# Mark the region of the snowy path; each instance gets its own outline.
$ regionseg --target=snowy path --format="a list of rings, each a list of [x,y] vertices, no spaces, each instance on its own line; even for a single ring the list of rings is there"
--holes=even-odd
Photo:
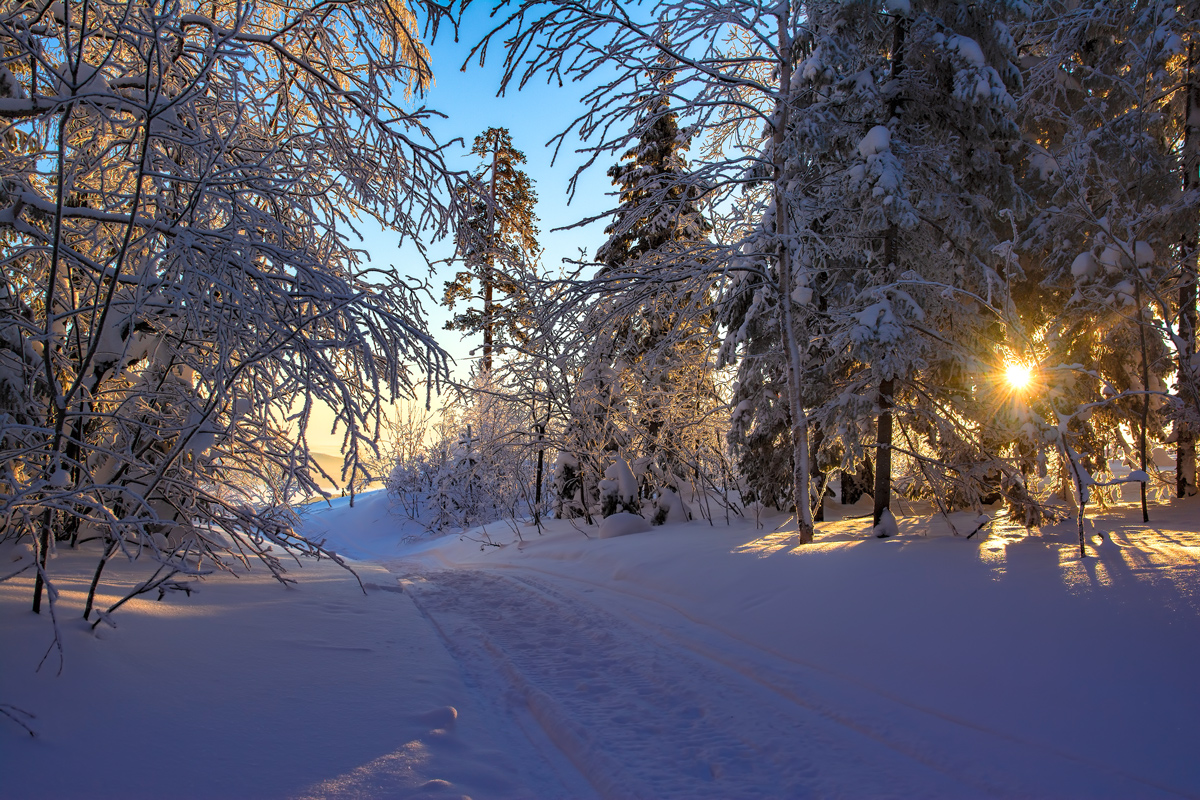
[[[1070,795],[1084,774],[1110,770],[1056,750],[942,716],[756,647],[658,602],[575,580],[522,570],[462,570],[413,573],[404,582],[406,590],[439,631],[483,701],[496,703],[522,726],[529,743],[548,764],[568,759],[599,796],[609,798],[861,797]],[[1174,796],[1168,789],[1112,772],[1108,783],[1114,797]],[[567,778],[561,791],[574,796],[588,792]]]

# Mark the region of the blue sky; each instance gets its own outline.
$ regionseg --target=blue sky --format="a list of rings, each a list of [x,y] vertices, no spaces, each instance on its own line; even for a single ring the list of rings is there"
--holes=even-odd
[[[568,206],[566,194],[570,177],[585,158],[574,152],[577,140],[562,148],[555,164],[550,166],[554,151],[545,144],[573,121],[582,109],[578,99],[584,91],[579,85],[549,86],[543,81],[498,98],[504,53],[493,47],[487,64],[481,68],[474,60],[465,71],[459,71],[472,46],[491,26],[485,9],[478,7],[469,15],[456,44],[449,26],[443,27],[437,41],[430,46],[436,84],[419,103],[448,115],[431,126],[440,143],[460,137],[463,141],[450,156],[450,165],[472,171],[480,162],[468,152],[474,137],[489,127],[508,127],[514,143],[527,156],[526,173],[533,179],[538,197],[539,240],[544,249],[542,264],[547,271],[556,272],[563,258],[578,258],[580,247],[592,255],[605,240],[602,221],[568,231],[552,231],[608,209],[614,202],[611,183],[605,172],[611,164],[598,162],[578,183],[574,200]],[[472,361],[471,348],[479,346],[479,335],[466,336],[443,328],[452,312],[439,304],[443,282],[453,274],[455,267],[442,265],[430,280],[435,297],[424,304],[432,334],[457,362],[456,375],[465,377]],[[358,227],[364,238],[362,245],[376,266],[395,265],[401,273],[425,278],[425,264],[412,247],[399,248],[397,235],[365,223]],[[342,434],[330,435],[326,415],[317,414],[307,436],[310,445],[319,450],[337,452]],[[433,258],[448,257],[453,244],[443,241],[429,248]]]
[[[584,92],[578,85],[548,86],[544,80],[498,98],[503,52],[494,46],[484,67],[473,61],[465,71],[459,71],[473,44],[491,27],[485,8],[476,8],[469,16],[456,44],[449,26],[444,26],[437,41],[430,47],[436,83],[422,103],[448,116],[431,126],[441,143],[460,137],[463,143],[450,158],[450,165],[473,171],[480,161],[468,152],[474,137],[489,127],[508,127],[514,143],[527,157],[526,171],[535,183],[541,244],[545,250],[541,264],[550,272],[556,272],[564,257],[578,259],[580,247],[592,255],[604,241],[603,222],[568,231],[552,231],[608,209],[614,201],[611,182],[605,173],[610,164],[598,162],[580,181],[574,198],[568,206],[566,194],[570,177],[585,158],[574,151],[577,139],[562,148],[552,167],[553,148],[545,146],[554,135],[568,126],[582,110],[578,97]],[[376,263],[396,265],[405,274],[422,275],[421,259],[408,249],[398,250],[396,236],[377,230],[368,235],[365,246]],[[477,335],[462,341],[459,333],[443,330],[451,312],[437,304],[426,304],[432,332],[459,363],[459,372],[465,374]],[[444,265],[432,282],[439,296],[443,283],[455,270]],[[431,248],[435,257],[449,256],[451,244],[444,242]]]

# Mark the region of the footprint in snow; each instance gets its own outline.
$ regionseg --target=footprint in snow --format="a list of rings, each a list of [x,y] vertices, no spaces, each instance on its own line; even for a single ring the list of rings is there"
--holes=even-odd
[[[458,714],[457,709],[452,706],[445,706],[417,715],[416,721],[426,725],[433,729],[440,729],[449,731],[454,729]]]

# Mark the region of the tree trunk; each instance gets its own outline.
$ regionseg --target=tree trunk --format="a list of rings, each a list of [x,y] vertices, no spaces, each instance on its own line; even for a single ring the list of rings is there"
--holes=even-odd
[[[821,471],[818,461],[818,454],[823,442],[823,433],[820,428],[814,430],[810,456],[811,460],[810,472],[819,496],[814,498],[813,521],[824,521],[825,477]]]
[[[891,377],[881,381],[878,398],[879,413],[878,417],[875,472],[875,485],[873,519],[876,526],[880,524],[883,512],[890,507],[892,458],[892,440],[893,436],[892,413],[894,381]]]
[[[496,195],[497,173],[499,144],[493,146],[487,218],[488,231],[487,236],[487,247],[482,284],[484,297],[483,312],[483,339],[482,370],[484,374],[490,375],[493,363],[493,338],[494,316],[493,296],[494,284],[494,253],[496,246],[495,220],[497,199]]]
[[[1150,401],[1149,396],[1149,372],[1146,333],[1146,322],[1143,313],[1140,288],[1140,282],[1136,286],[1136,304],[1138,311],[1138,318],[1141,358],[1141,378],[1143,385],[1142,405],[1140,418],[1139,445],[1140,469],[1145,473],[1147,469],[1147,433]],[[1140,483],[1140,493],[1143,522],[1149,522],[1147,495],[1147,483],[1143,479]]]
[[[544,449],[542,445],[544,433],[544,425],[537,425],[539,449],[538,448],[537,456],[534,514],[534,521],[535,525],[540,525],[540,505],[542,501],[542,490],[544,463]]]
[[[787,366],[789,404],[793,452],[793,497],[797,518],[797,530],[801,544],[811,543],[814,533],[810,496],[810,462],[808,442],[808,419],[803,407],[801,381],[804,359],[796,334],[791,296],[794,286],[791,269],[791,249],[788,243],[790,233],[785,188],[786,181],[784,147],[788,122],[787,94],[790,86],[792,69],[790,60],[791,44],[789,25],[791,14],[791,0],[785,0],[776,8],[779,53],[783,54],[779,63],[779,89],[781,97],[777,105],[772,138],[772,158],[777,245],[780,316]]]
[[[892,419],[894,376],[890,376],[880,382],[878,398],[877,442],[876,449],[873,524],[879,526],[884,511],[889,509],[891,495],[893,426]],[[904,71],[904,58],[908,19],[903,16],[897,16],[894,22],[891,61],[891,79],[898,82]],[[884,247],[884,270],[890,270],[895,260],[895,229],[893,225],[887,232]],[[901,95],[899,91],[889,102],[889,118],[895,118],[901,113],[903,102]]]
[[[1196,351],[1197,317],[1197,268],[1200,255],[1200,222],[1193,208],[1191,215],[1191,229],[1185,236],[1181,249],[1181,278],[1179,292],[1179,336],[1182,342],[1178,352],[1177,392],[1182,405],[1181,414],[1190,406],[1192,411],[1200,411],[1200,400],[1197,396],[1196,375],[1191,365]],[[1189,48],[1185,111],[1185,136],[1182,157],[1182,183],[1185,193],[1200,188],[1200,80],[1200,56],[1193,41]],[[1196,431],[1180,418],[1176,423],[1177,445],[1176,489],[1178,498],[1197,494],[1197,470]]]
[[[89,620],[98,586],[102,573],[107,562],[116,551],[118,544],[116,540],[106,542],[105,552],[98,563],[93,576],[86,599],[83,617],[85,621]]]
[[[32,612],[40,614],[41,601],[44,584],[43,574],[46,567],[48,550],[50,543],[50,536],[52,524],[52,511],[48,508],[43,514],[43,523],[39,538],[36,556],[39,566],[35,579],[34,595],[32,605]]]
[[[482,372],[486,375],[490,375],[492,368],[493,336],[493,283],[491,277],[491,268],[489,264],[484,283],[483,347],[482,364]]]

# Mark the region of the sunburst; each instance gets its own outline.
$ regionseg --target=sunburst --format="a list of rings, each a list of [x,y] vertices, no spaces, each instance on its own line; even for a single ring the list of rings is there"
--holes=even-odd
[[[1018,362],[1010,362],[1005,369],[1005,379],[1010,386],[1016,391],[1023,391],[1030,387],[1033,376],[1033,369],[1030,365]]]

